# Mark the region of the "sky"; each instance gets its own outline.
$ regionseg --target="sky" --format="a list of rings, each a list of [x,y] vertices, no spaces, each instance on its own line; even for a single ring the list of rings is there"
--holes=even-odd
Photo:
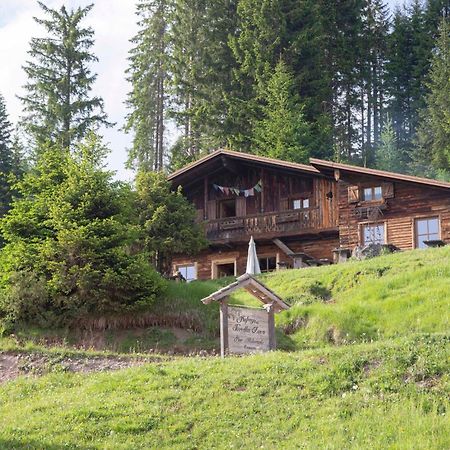
[[[98,76],[92,92],[102,97],[105,103],[105,109],[111,121],[117,123],[113,128],[103,129],[100,131],[112,152],[108,159],[108,167],[116,172],[116,178],[131,181],[133,173],[124,167],[127,156],[126,149],[131,146],[132,136],[121,131],[127,112],[124,102],[131,87],[124,77],[127,66],[127,57],[130,46],[129,39],[137,33],[135,10],[135,0],[42,0],[50,8],[60,8],[64,3],[69,9],[94,3],[94,7],[86,18],[84,24],[93,28],[95,32],[94,54],[99,58],[99,62],[94,65],[93,70]],[[30,39],[42,35],[42,27],[33,20],[34,16],[43,17],[36,0],[0,0],[0,67],[0,93],[4,96],[11,123],[17,123],[21,115],[21,103],[15,95],[22,95],[26,78],[22,66],[27,59]],[[389,0],[391,7],[401,2],[396,0]]]

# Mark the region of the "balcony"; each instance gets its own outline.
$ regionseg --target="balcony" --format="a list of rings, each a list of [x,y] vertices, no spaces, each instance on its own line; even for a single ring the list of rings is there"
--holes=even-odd
[[[312,230],[316,229],[320,227],[320,219],[319,208],[312,208],[305,210],[293,210],[281,212],[260,213],[243,217],[235,217],[210,220],[205,223],[206,237],[211,241],[245,241],[252,235],[256,238],[266,238],[270,239],[281,236],[294,235],[303,231]]]

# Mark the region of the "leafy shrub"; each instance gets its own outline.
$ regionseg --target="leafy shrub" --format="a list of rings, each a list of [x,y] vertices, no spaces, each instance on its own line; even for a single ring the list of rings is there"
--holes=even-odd
[[[0,305],[0,315],[5,323],[27,322],[46,327],[70,324],[81,317],[111,313],[136,311],[151,304],[163,289],[162,280],[151,265],[146,254],[134,254],[132,247],[139,234],[136,218],[128,211],[129,197],[129,188],[112,180],[112,174],[101,170],[99,164],[102,148],[94,137],[89,143],[83,146],[73,155],[58,152],[53,148],[48,149],[40,158],[34,171],[26,175],[19,187],[21,196],[1,223],[3,235],[7,243],[1,252],[0,259],[2,298]]]

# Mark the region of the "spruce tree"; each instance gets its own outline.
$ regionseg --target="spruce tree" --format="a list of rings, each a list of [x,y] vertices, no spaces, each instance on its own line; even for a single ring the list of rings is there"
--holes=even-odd
[[[165,157],[165,133],[167,117],[167,91],[169,79],[168,72],[168,45],[167,26],[170,4],[169,0],[142,0],[138,3],[136,13],[139,18],[138,24],[141,29],[131,41],[134,45],[129,56],[130,65],[127,70],[128,78],[132,85],[132,91],[128,94],[127,105],[131,112],[127,115],[126,131],[133,131],[133,146],[129,151],[128,166],[138,170],[162,170]]]
[[[232,79],[233,58],[228,43],[228,37],[235,32],[236,0],[174,0],[173,12],[171,16],[170,36],[171,54],[171,114],[182,133],[172,150],[171,167],[175,168],[179,163],[190,161],[213,149],[226,144],[230,130],[230,123],[226,120],[230,116],[227,111],[229,107],[225,101],[226,96],[233,96]]]
[[[81,140],[88,130],[96,130],[100,125],[110,126],[103,108],[103,100],[99,97],[90,95],[96,75],[91,72],[90,64],[98,60],[92,53],[94,31],[89,27],[83,27],[82,22],[94,5],[69,11],[63,6],[58,10],[49,8],[43,2],[38,2],[46,18],[35,18],[35,21],[45,29],[47,36],[42,38],[31,38],[29,53],[31,59],[23,66],[29,80],[25,86],[26,94],[21,98],[26,115],[25,124],[38,149],[41,142],[49,140],[60,144],[62,149],[70,149],[73,144]]]
[[[425,165],[431,162],[435,169],[439,169],[450,170],[450,57],[450,27],[448,18],[441,21],[440,33],[436,43],[436,48],[432,60],[428,83],[429,92],[426,98],[426,107],[421,115],[422,119],[418,134],[416,154],[415,161],[416,165],[421,162]]]
[[[9,210],[12,197],[11,182],[10,177],[13,171],[13,163],[14,165],[12,150],[12,142],[11,138],[12,134],[12,126],[9,121],[5,103],[3,96],[0,95],[0,217],[4,215]]]
[[[393,126],[392,120],[389,116],[384,124],[382,131],[381,130],[380,142],[376,150],[376,154],[375,156],[377,169],[395,172],[405,172],[405,165],[402,156],[402,152],[398,148],[396,136]]]
[[[307,147],[310,136],[310,129],[304,118],[299,100],[293,90],[293,77],[284,61],[280,60],[275,69],[274,73],[268,82],[266,92],[261,93],[265,103],[262,108],[262,119],[256,123],[254,131],[254,143],[257,154],[297,162],[307,163],[309,158]]]

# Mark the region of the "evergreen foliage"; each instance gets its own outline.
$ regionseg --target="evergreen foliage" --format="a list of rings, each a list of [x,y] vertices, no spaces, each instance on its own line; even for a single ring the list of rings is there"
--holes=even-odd
[[[12,146],[11,138],[12,132],[12,126],[8,119],[4,98],[0,94],[0,217],[4,215],[9,208],[11,200],[11,190],[9,176],[12,171],[13,165],[11,146]]]
[[[134,254],[130,249],[140,233],[137,225],[133,225],[128,189],[111,179],[112,174],[101,169],[105,149],[95,135],[90,135],[84,143],[77,145],[73,154],[50,145],[42,149],[35,168],[18,183],[20,198],[15,201],[12,208],[1,222],[2,231],[6,244],[1,254],[2,279],[1,284],[0,317],[11,323],[20,321],[29,322],[44,326],[67,324],[83,316],[123,311],[134,311],[150,304],[161,289],[160,279],[149,263],[145,253]]]
[[[262,155],[297,162],[308,163],[309,157],[307,146],[310,133],[310,129],[304,118],[303,109],[293,89],[293,77],[283,60],[279,60],[274,72],[267,84],[267,91],[260,94],[266,103],[261,107],[262,119],[257,122],[253,133],[256,152]]]
[[[367,166],[376,166],[377,151],[388,115],[391,119],[403,171],[412,169],[411,161],[422,157],[419,151],[413,150],[421,114],[431,87],[427,81],[440,19],[449,13],[449,0],[413,0],[390,16],[387,2],[383,0],[363,0],[338,2],[278,0],[197,0],[142,0],[138,7],[138,14],[147,14],[147,19],[139,21],[140,31],[134,41],[136,45],[131,54],[130,77],[134,87],[129,102],[130,109],[129,124],[135,131],[134,147],[129,157],[137,162],[144,148],[152,154],[160,153],[151,147],[153,141],[148,130],[160,130],[159,142],[164,142],[166,130],[176,128],[179,134],[170,149],[166,149],[168,166],[173,170],[219,147],[252,152],[261,152],[262,127],[267,113],[267,97],[278,62],[282,59],[291,77],[292,107],[303,112],[302,122],[309,130],[309,138],[302,144],[306,153],[285,152],[284,157],[294,160],[304,160],[305,154],[316,157],[346,161]],[[158,81],[164,92],[159,115],[154,107]]]
[[[14,181],[19,179],[25,171],[25,157],[17,134],[13,134],[12,124],[9,121],[5,101],[0,94],[0,217],[3,217],[9,209],[15,193],[13,187]]]
[[[170,0],[142,0],[138,3],[136,13],[139,18],[139,32],[131,41],[134,45],[129,55],[130,66],[127,71],[129,80],[132,84],[132,90],[128,95],[127,105],[132,110],[127,117],[126,130],[134,132],[133,146],[129,151],[128,166],[140,170],[159,170],[163,168],[165,153],[165,122],[167,118],[167,96],[166,91],[168,83],[167,69],[168,71],[167,24],[170,5]]]
[[[417,147],[416,160],[424,162],[428,162],[436,169],[450,170],[450,27],[448,19],[442,21],[435,51],[431,63],[431,68],[427,85],[429,89],[429,93],[426,97],[426,107],[422,112],[420,125],[417,140]]]
[[[401,149],[398,149],[397,140],[392,121],[388,116],[381,133],[380,143],[376,150],[376,165],[377,169],[388,171],[401,172],[399,173],[405,172],[405,163],[402,157]]]
[[[97,130],[101,125],[110,126],[103,108],[103,102],[101,98],[91,95],[92,86],[97,76],[91,72],[90,64],[98,60],[91,52],[94,32],[90,27],[83,27],[82,22],[94,5],[68,11],[64,5],[58,10],[49,8],[43,2],[38,2],[46,18],[35,18],[35,21],[45,29],[47,36],[42,38],[31,38],[29,54],[31,59],[23,66],[29,80],[25,86],[26,94],[21,98],[26,115],[24,124],[33,139],[37,149],[42,148],[41,144],[49,140],[62,148],[68,149],[84,138],[89,130]]]
[[[183,195],[181,189],[173,191],[165,175],[160,172],[142,172],[138,173],[136,180],[137,202],[136,208],[139,217],[138,221],[141,228],[141,246],[153,259],[157,268],[160,272],[167,272],[171,267],[171,257],[179,253],[188,254],[194,254],[207,245],[201,228],[195,221],[196,211],[193,205]]]

